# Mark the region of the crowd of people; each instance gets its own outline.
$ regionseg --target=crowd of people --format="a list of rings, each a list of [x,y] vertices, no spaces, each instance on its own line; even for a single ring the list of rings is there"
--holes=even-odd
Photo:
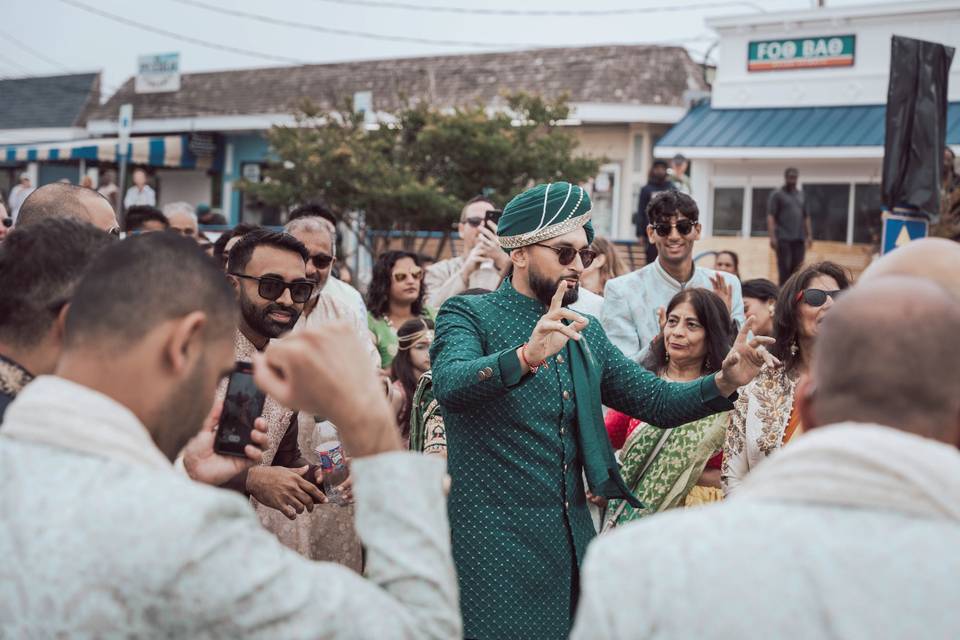
[[[790,178],[776,199],[777,252],[800,258],[779,280],[742,280],[737,253],[718,252],[712,269],[693,261],[701,230],[699,208],[684,180],[685,159],[677,156],[645,198],[642,223],[651,261],[630,272],[612,242],[593,234],[590,193],[567,181],[534,185],[499,209],[482,196],[465,203],[458,223],[462,252],[439,262],[416,253],[391,249],[377,256],[363,296],[337,258],[337,216],[320,204],[292,209],[282,231],[241,223],[209,241],[194,207],[180,201],[160,208],[136,175],[121,228],[108,193],[60,182],[29,190],[0,241],[0,548],[0,629],[11,637],[90,636],[421,638],[951,637],[960,631],[952,540],[960,531],[960,244],[941,239],[915,241],[872,264],[858,279],[837,263],[805,263],[792,233]],[[251,367],[264,401],[240,456],[214,448],[232,370]],[[331,442],[345,455],[346,477],[334,476]],[[739,595],[719,603],[719,588]]]

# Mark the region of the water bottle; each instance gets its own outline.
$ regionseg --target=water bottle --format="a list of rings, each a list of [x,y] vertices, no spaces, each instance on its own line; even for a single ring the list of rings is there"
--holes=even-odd
[[[320,460],[320,464],[324,478],[323,484],[324,492],[330,504],[344,505],[345,501],[339,487],[347,478],[349,474],[345,456],[336,427],[328,421],[323,420],[316,422],[314,442],[318,443],[314,449]]]

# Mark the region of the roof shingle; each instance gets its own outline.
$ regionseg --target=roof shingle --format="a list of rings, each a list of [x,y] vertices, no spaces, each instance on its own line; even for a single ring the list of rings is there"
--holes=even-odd
[[[0,80],[0,129],[51,128],[83,126],[89,111],[99,104],[100,73],[86,73],[56,76],[34,77]]]
[[[502,92],[529,92],[551,97],[568,94],[571,102],[682,106],[684,92],[689,89],[706,89],[700,68],[682,47],[639,45],[616,45],[579,48],[559,48],[495,53],[411,58],[183,74],[179,92],[163,94],[136,94],[132,77],[106,103],[93,112],[91,119],[115,119],[120,104],[131,102],[138,118],[167,118],[209,115],[242,115],[290,112],[299,99],[308,98],[326,109],[338,108],[357,91],[372,91],[375,111],[395,111],[407,100],[414,102],[425,100],[438,107],[500,104]]]

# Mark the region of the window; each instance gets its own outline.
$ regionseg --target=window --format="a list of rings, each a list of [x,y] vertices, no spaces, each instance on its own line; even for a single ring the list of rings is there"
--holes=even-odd
[[[714,188],[713,227],[713,235],[722,236],[737,236],[741,235],[744,198],[744,189],[739,187],[731,188],[719,188]]]
[[[854,194],[854,219],[853,242],[861,243],[880,244],[882,228],[881,214],[882,198],[880,186],[875,184],[856,184]]]
[[[811,219],[814,240],[846,242],[847,238],[847,230],[850,184],[804,184],[802,188],[804,196],[806,208]]]
[[[752,188],[752,199],[751,222],[750,233],[751,237],[768,237],[767,218],[767,214],[768,202],[770,195],[776,190],[772,188]]]
[[[644,134],[640,133],[633,136],[633,156],[632,171],[636,174],[642,174],[644,168],[646,164],[644,154]]]

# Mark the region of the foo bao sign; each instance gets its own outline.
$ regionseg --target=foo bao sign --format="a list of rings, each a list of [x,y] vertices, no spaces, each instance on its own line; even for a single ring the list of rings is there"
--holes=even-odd
[[[792,69],[853,66],[855,55],[855,35],[841,35],[839,36],[819,36],[797,39],[753,41],[748,44],[748,71],[788,70]]]

